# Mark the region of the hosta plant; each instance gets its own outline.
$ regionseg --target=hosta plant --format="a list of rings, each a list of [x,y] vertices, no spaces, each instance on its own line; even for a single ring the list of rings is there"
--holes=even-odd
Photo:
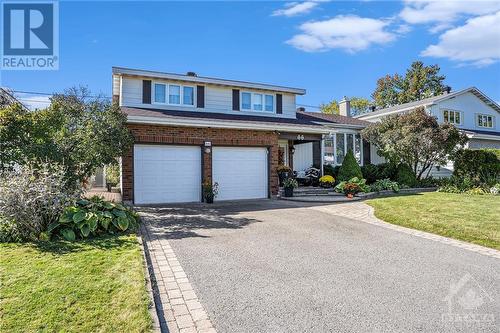
[[[77,238],[86,238],[91,235],[112,234],[136,229],[139,224],[139,219],[137,213],[121,204],[112,202],[106,201],[99,197],[95,196],[89,199],[82,199],[76,202],[74,206],[67,207],[57,222],[51,224],[48,229],[48,233],[52,235],[57,235],[69,241],[73,241]]]
[[[383,180],[378,180],[374,183],[371,186],[371,190],[375,192],[379,192],[383,190],[391,190],[396,193],[399,192],[400,188],[399,184],[396,182],[392,181],[389,179],[381,179]]]

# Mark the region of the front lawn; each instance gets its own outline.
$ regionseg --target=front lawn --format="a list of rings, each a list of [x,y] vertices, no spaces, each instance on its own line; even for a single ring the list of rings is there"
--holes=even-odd
[[[376,217],[390,223],[424,231],[493,248],[500,250],[500,196],[482,195],[469,195],[431,192],[412,195],[373,199],[366,202],[374,208]]]
[[[112,236],[104,238],[71,243],[65,242],[57,242],[34,244],[0,244],[0,332],[146,332],[151,330],[151,320],[148,310],[149,300],[145,285],[142,252],[134,234],[127,236]]]

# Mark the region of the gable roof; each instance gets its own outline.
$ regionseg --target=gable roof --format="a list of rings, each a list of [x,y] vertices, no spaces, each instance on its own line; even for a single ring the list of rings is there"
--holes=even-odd
[[[307,92],[305,89],[258,83],[249,82],[236,80],[232,80],[192,75],[161,72],[155,71],[143,70],[119,67],[112,67],[112,71],[113,75],[123,75],[144,77],[160,79],[164,79],[209,84],[234,87],[259,89],[264,90],[274,91],[290,93],[298,95],[303,95]]]
[[[423,106],[428,106],[444,100],[452,98],[465,93],[470,92],[480,99],[486,104],[498,112],[500,112],[500,106],[494,101],[483,93],[476,87],[471,87],[454,92],[450,93],[445,93],[440,95],[434,96],[417,101],[401,104],[371,112],[355,116],[355,118],[362,119],[367,119],[381,115],[394,113],[405,110],[412,109]]]

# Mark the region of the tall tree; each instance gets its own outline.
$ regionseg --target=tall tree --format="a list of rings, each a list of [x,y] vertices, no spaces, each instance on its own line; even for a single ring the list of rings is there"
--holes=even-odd
[[[418,179],[428,176],[429,173],[433,166],[445,164],[467,141],[467,136],[459,131],[456,127],[447,123],[439,125],[436,118],[427,114],[423,108],[419,108],[406,114],[402,114],[394,115],[383,118],[381,122],[375,123],[369,126],[362,131],[362,137],[377,148],[377,153],[385,158],[390,162],[396,165],[402,163],[411,168]]]
[[[392,75],[387,75],[378,79],[376,88],[372,95],[376,105],[381,108],[384,108],[403,103],[416,101],[441,94],[446,90],[446,85],[444,84],[445,76],[440,74],[440,67],[437,65],[426,66],[422,61],[414,61],[407,70],[404,77],[398,74]]]
[[[320,104],[320,110],[322,113],[329,114],[339,114],[339,106],[338,101],[334,100],[332,100],[332,101],[326,104]]]

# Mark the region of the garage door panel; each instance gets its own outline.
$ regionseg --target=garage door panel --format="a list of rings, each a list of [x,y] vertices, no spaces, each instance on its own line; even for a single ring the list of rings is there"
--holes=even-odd
[[[166,146],[136,145],[134,151],[134,201],[138,204],[145,204],[187,202],[201,201],[201,148],[194,146]]]
[[[213,161],[213,181],[219,183],[219,194],[217,200],[249,199],[260,198],[268,198],[268,178],[267,171],[268,167],[267,158],[267,148],[231,147],[214,147],[212,159]]]

